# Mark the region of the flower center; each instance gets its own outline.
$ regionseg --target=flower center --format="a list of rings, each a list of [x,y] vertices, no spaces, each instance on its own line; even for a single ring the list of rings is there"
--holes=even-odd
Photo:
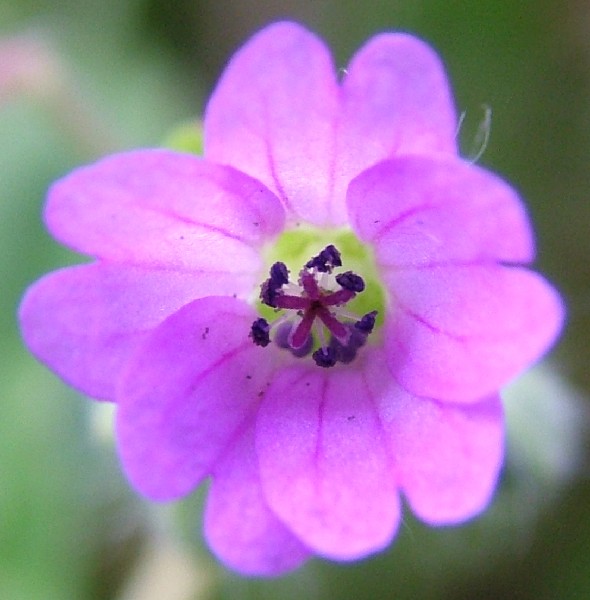
[[[364,295],[367,286],[365,279],[353,271],[334,272],[342,267],[341,251],[333,244],[327,244],[318,254],[303,262],[296,281],[290,281],[290,271],[285,262],[277,261],[271,264],[268,277],[260,287],[260,301],[262,305],[261,312],[265,316],[271,308],[275,320],[269,321],[264,316],[255,320],[251,327],[250,336],[255,344],[265,347],[273,342],[278,346],[289,351],[296,357],[311,355],[317,366],[331,367],[340,362],[346,364],[351,362],[374,329],[379,308],[383,306],[382,290],[369,295],[375,301],[370,311],[359,314],[351,310],[360,294]],[[281,242],[290,241],[283,253],[287,258],[300,257],[303,247],[307,249],[310,232],[306,230],[295,237],[288,231],[274,248],[283,250]],[[358,240],[349,232],[339,233],[341,246],[350,249],[356,244],[363,252],[352,253],[358,264],[366,252]]]

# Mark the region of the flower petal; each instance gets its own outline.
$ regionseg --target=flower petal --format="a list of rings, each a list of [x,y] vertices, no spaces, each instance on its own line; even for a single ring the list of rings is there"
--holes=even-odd
[[[231,165],[259,179],[279,196],[292,217],[316,224],[337,226],[346,223],[345,193],[350,179],[376,162],[399,154],[420,153],[456,153],[456,115],[443,67],[437,56],[426,44],[406,34],[385,34],[374,38],[355,55],[339,89],[331,56],[324,44],[311,33],[295,23],[278,23],[264,29],[242,48],[231,60],[208,105],[205,121],[205,155],[213,161]]]
[[[47,275],[29,288],[20,306],[19,315],[24,340],[34,355],[72,385],[93,397],[114,400],[116,382],[121,369],[140,340],[162,320],[182,306],[200,296],[213,293],[245,293],[251,282],[230,274],[220,273],[197,277],[172,271],[158,271],[99,263],[68,268]]]
[[[317,367],[293,367],[282,372],[268,390],[259,412],[256,441],[263,490],[271,508],[304,543],[319,554],[335,559],[352,559],[383,548],[392,538],[399,522],[400,510],[394,479],[394,471],[388,455],[379,421],[361,371],[347,368],[333,370],[328,374],[317,372]]]
[[[131,361],[118,392],[119,405],[116,422],[117,440],[122,463],[131,482],[145,495],[158,501],[177,498],[191,491],[203,477],[210,473],[219,455],[238,433],[243,423],[255,409],[270,379],[274,366],[272,357],[248,338],[248,332],[255,314],[246,303],[231,298],[207,297],[188,304],[163,322],[147,339]]]
[[[407,396],[397,402],[394,410],[388,410],[389,422],[382,411],[384,425],[391,437],[391,444],[399,469],[400,485],[414,513],[423,520],[434,525],[449,524],[461,522],[478,514],[488,506],[496,485],[503,458],[503,418],[501,402],[497,396],[470,406],[442,404],[429,400]]]
[[[385,33],[374,37],[357,52],[351,61],[343,82],[344,110],[343,126],[347,129],[347,134],[355,137],[355,148],[363,147],[366,158],[362,161],[367,166],[387,157],[406,154],[456,154],[456,141],[457,119],[453,100],[444,67],[436,53],[427,44],[413,36],[402,33]]]
[[[358,51],[351,61],[342,84],[342,108],[338,131],[338,152],[335,164],[336,182],[334,218],[337,223],[345,222],[346,218],[344,200],[348,183],[365,169],[384,159],[407,154],[457,154],[456,137],[457,121],[453,101],[443,65],[437,55],[427,44],[410,35],[397,33],[377,35]]]
[[[555,290],[538,274],[516,267],[472,265],[460,267],[439,267],[385,272],[383,279],[391,295],[390,318],[386,324],[385,341],[392,373],[401,385],[416,395],[454,401],[475,401],[492,394],[540,357],[556,339],[563,322],[563,306]]]
[[[235,442],[216,466],[207,501],[205,516],[205,535],[211,548],[229,567],[249,575],[278,575],[300,566],[310,553],[273,513],[267,505],[262,492],[254,443],[254,427],[250,426]]]
[[[411,395],[397,385],[382,385],[383,374],[388,371],[384,356],[377,356],[370,362],[367,380],[378,407],[380,416],[395,463],[399,485],[416,515],[430,524],[448,524],[460,522],[476,515],[488,505],[497,481],[503,458],[503,441],[504,422],[501,402],[497,394],[471,405],[454,405]]]
[[[331,164],[333,160],[333,123],[338,108],[338,88],[330,52],[321,41],[299,25],[292,23],[277,23],[264,29],[233,56],[208,104],[205,117],[205,152],[208,159],[223,164],[229,164],[258,179],[279,196],[293,219],[301,219],[320,225],[329,221],[327,198],[331,196]]]
[[[90,166],[79,169],[56,183],[50,191],[46,212],[47,224],[54,235],[63,242],[81,252],[116,262],[185,271],[197,274],[223,271],[238,273],[258,272],[261,265],[257,250],[266,240],[282,231],[284,219],[283,211],[276,197],[260,183],[233,169],[210,164],[194,156],[165,150],[140,150],[111,156]]]
[[[523,205],[515,192],[503,181],[488,171],[458,160],[444,160],[427,157],[404,157],[381,163],[363,173],[351,184],[347,198],[353,227],[360,238],[373,244],[377,261],[380,267],[401,267],[453,263],[501,261],[527,264],[533,259],[534,249],[531,230]]]

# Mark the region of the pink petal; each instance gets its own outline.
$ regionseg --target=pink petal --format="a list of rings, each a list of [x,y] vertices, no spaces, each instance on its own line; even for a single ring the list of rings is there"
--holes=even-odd
[[[453,263],[501,261],[528,262],[533,258],[534,250],[531,230],[523,205],[515,192],[497,176],[473,165],[456,160],[444,160],[427,157],[405,157],[381,163],[364,172],[351,184],[347,198],[353,227],[360,238],[374,244],[376,259],[380,267],[401,267]]]
[[[391,442],[399,467],[400,485],[414,513],[423,520],[434,525],[456,523],[475,516],[487,507],[495,489],[503,458],[503,423],[501,403],[497,396],[473,405],[460,407],[408,396],[405,400],[398,403],[396,410],[389,413],[391,420],[383,425],[389,430]]]
[[[365,164],[369,165],[389,156],[408,154],[456,154],[456,140],[457,120],[454,105],[444,67],[438,56],[427,44],[413,36],[401,33],[385,33],[374,37],[357,52],[351,61],[343,82],[345,116],[342,121],[348,135],[356,137],[353,145],[365,148]]]
[[[453,405],[410,395],[398,386],[382,385],[383,373],[388,371],[382,358],[378,357],[371,361],[368,379],[373,395],[377,400],[381,419],[396,465],[399,484],[415,514],[426,522],[437,525],[455,523],[471,518],[487,506],[495,488],[503,458],[503,414],[500,399],[496,396],[468,405]]]
[[[248,337],[250,326],[255,317],[253,309],[239,300],[221,297],[206,297],[188,304],[163,322],[145,341],[129,364],[118,391],[119,406],[116,425],[119,451],[125,471],[133,484],[145,495],[157,500],[167,500],[177,498],[191,491],[212,469],[219,455],[238,433],[245,420],[255,409],[270,380],[274,368],[273,355],[254,345]]]
[[[267,392],[259,412],[256,441],[263,490],[270,507],[305,544],[318,553],[334,559],[353,559],[383,548],[392,538],[399,522],[400,510],[395,484],[393,467],[386,451],[384,438],[371,395],[364,380],[362,371],[338,367],[327,374],[312,366],[282,370]]]
[[[329,219],[327,198],[331,195],[331,167],[333,160],[333,121],[337,113],[338,89],[330,53],[320,40],[300,26],[292,23],[277,23],[262,30],[234,55],[209,102],[205,118],[205,151],[208,159],[233,166],[258,179],[279,196],[293,219],[302,219],[317,224],[325,224]]]
[[[205,535],[212,550],[229,567],[247,575],[278,575],[298,567],[309,556],[309,552],[277,518],[268,507],[262,493],[254,444],[254,427],[249,427],[236,440],[216,466],[208,497],[205,515]]]
[[[264,29],[243,47],[231,60],[209,103],[205,120],[205,145],[207,157],[214,161],[231,165],[259,179],[279,196],[294,220],[302,220],[321,225],[342,225],[346,223],[345,192],[351,179],[377,161],[400,154],[417,153],[456,153],[456,116],[443,67],[436,55],[426,44],[406,34],[386,34],[374,38],[355,55],[339,90],[329,50],[312,34],[294,23],[278,23]]]
[[[46,214],[48,227],[57,238],[80,252],[117,262],[190,272],[196,274],[219,272],[256,273],[261,265],[258,250],[262,244],[282,230],[284,219],[283,211],[276,197],[259,182],[229,168],[210,164],[194,156],[163,150],[143,150],[111,156],[93,165],[79,169],[55,184],[50,191]]]
[[[346,216],[344,200],[348,183],[363,170],[384,159],[405,154],[456,154],[456,138],[457,120],[452,98],[443,65],[433,50],[423,42],[412,36],[398,33],[375,36],[353,56],[342,84],[342,97],[343,101],[338,133],[338,156],[336,162],[336,183],[334,218],[337,223],[345,222]]]
[[[553,288],[537,274],[524,269],[490,265],[473,265],[387,271],[382,278],[392,295],[385,335],[385,343],[393,376],[409,391],[417,395],[455,401],[474,401],[492,394],[539,358],[555,340],[562,326],[563,310],[561,300]]]
[[[134,267],[124,267],[98,263],[65,269],[46,276],[29,288],[22,302],[19,313],[24,340],[34,355],[72,385],[93,397],[114,400],[117,377],[133,350],[146,333],[183,305],[204,294],[244,294],[251,284],[251,280],[221,273],[204,275],[197,277],[172,271],[157,271]]]

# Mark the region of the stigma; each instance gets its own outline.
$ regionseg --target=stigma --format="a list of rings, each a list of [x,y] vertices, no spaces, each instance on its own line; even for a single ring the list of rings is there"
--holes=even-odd
[[[342,266],[341,254],[334,245],[328,245],[316,256],[307,261],[299,273],[296,284],[289,280],[289,271],[284,263],[276,262],[271,266],[268,278],[260,286],[260,299],[262,303],[274,309],[278,318],[270,324],[265,318],[257,318],[251,326],[250,337],[257,346],[266,347],[272,342],[280,348],[290,351],[292,355],[299,358],[311,355],[316,365],[326,368],[335,366],[339,362],[345,364],[352,362],[374,328],[377,310],[358,316],[345,309],[346,305],[365,289],[365,283],[361,276],[349,271],[333,275],[333,270]]]

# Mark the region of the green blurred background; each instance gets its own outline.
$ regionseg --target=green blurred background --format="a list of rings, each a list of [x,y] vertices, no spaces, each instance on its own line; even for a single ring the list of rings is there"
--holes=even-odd
[[[590,343],[590,3],[584,0],[499,0],[488,2],[461,0],[319,0],[275,2],[268,0],[58,0],[0,0],[0,401],[0,599],[5,600],[170,600],[243,598],[548,599],[590,599],[590,487],[588,463],[588,408]],[[76,166],[118,149],[158,145],[175,125],[197,118],[229,54],[254,31],[275,18],[301,20],[324,37],[333,48],[337,64],[344,67],[354,50],[368,37],[381,30],[407,30],[427,39],[442,54],[454,85],[459,110],[467,112],[460,136],[464,154],[471,155],[485,104],[493,109],[490,145],[480,161],[513,182],[526,199],[539,236],[539,266],[565,293],[570,321],[562,341],[548,359],[507,391],[509,431],[507,464],[495,502],[482,517],[460,528],[429,529],[407,516],[390,551],[358,563],[338,565],[315,560],[291,576],[270,581],[240,578],[217,564],[203,545],[200,518],[203,490],[185,502],[163,507],[150,505],[131,492],[119,470],[110,435],[110,410],[79,397],[33,360],[21,346],[14,316],[22,290],[42,273],[77,259],[50,240],[39,219],[47,185]]]

